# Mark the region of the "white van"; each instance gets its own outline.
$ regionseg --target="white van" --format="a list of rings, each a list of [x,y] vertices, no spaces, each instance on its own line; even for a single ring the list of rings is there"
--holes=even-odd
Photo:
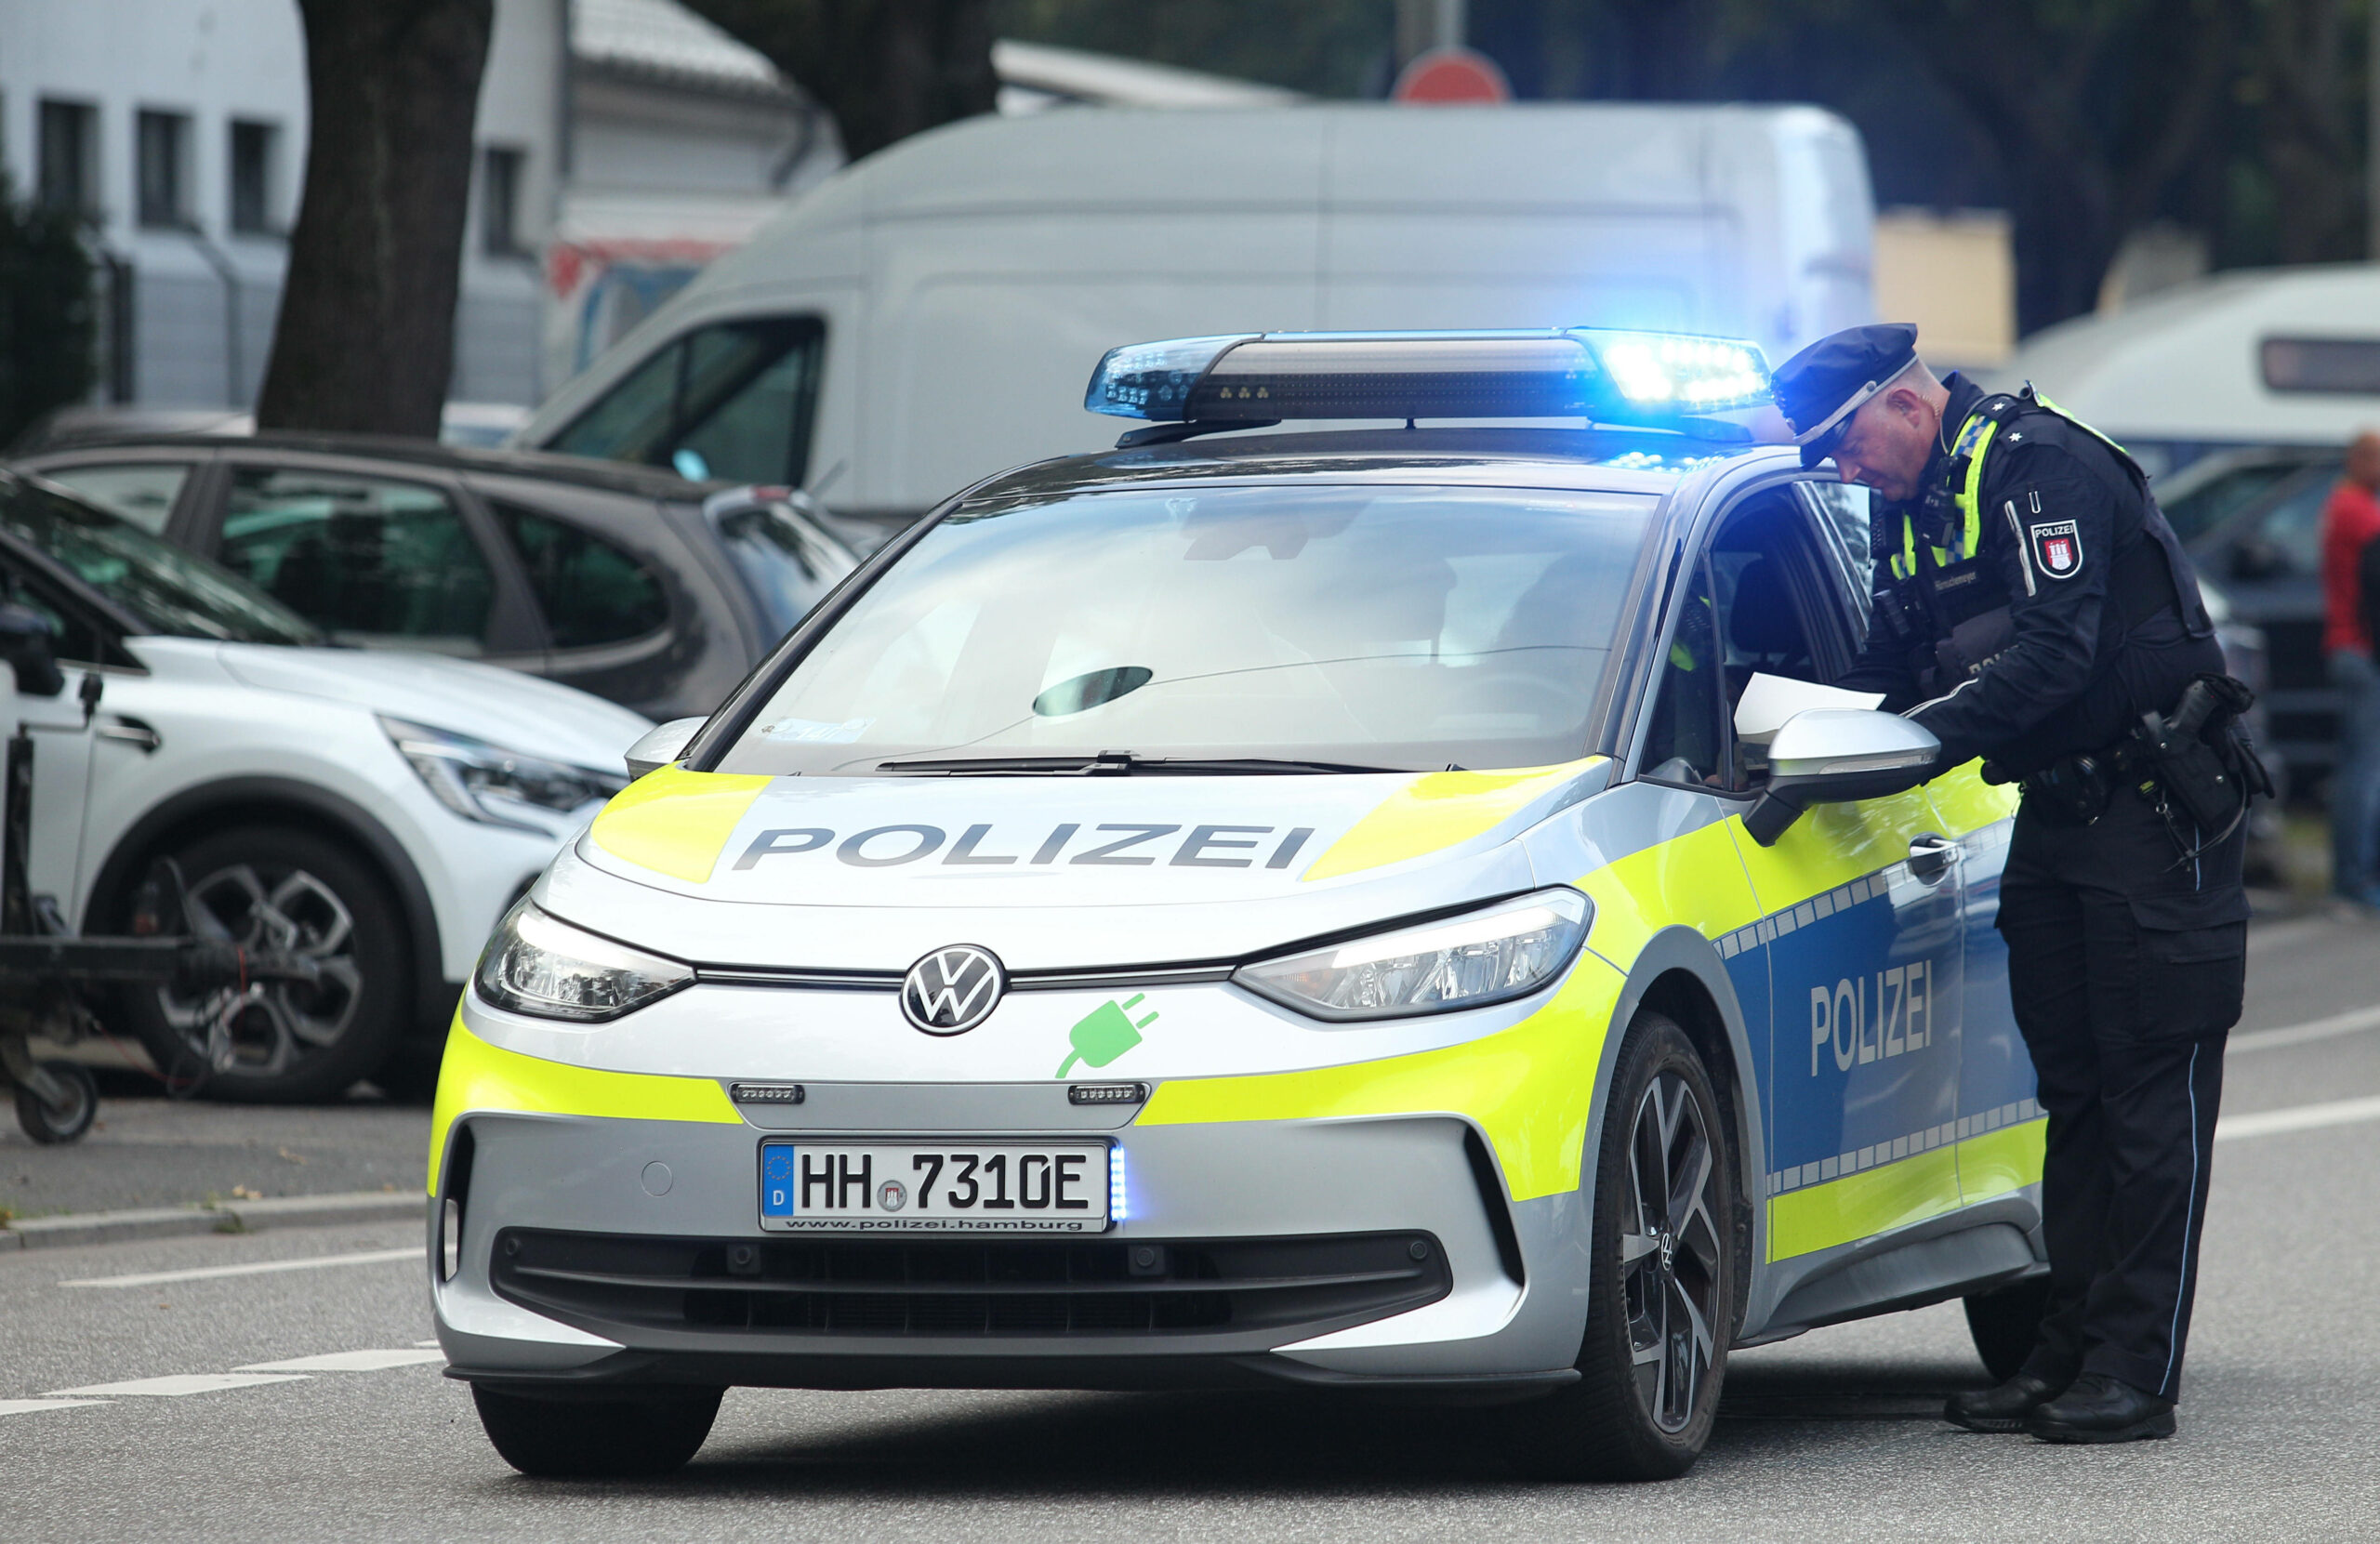
[[[1105,349],[1124,340],[1224,332],[1591,324],[1742,336],[1779,358],[1815,337],[1871,319],[1871,196],[1861,141],[1847,122],[1815,108],[1543,105],[1425,109],[1345,104],[1205,112],[1076,110],[951,125],[861,161],[797,200],[745,247],[724,257],[543,406],[516,442],[748,482],[804,486],[833,510],[897,525],[968,482],[1025,459],[1102,448],[1113,431],[1080,409],[1084,384]]]

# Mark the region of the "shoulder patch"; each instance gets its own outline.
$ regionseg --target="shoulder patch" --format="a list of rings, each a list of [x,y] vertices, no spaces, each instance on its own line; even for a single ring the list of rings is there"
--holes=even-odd
[[[2084,560],[2077,521],[2070,520],[2032,522],[2029,527],[2029,542],[2035,570],[2045,577],[2060,580],[2071,579],[2082,571]]]

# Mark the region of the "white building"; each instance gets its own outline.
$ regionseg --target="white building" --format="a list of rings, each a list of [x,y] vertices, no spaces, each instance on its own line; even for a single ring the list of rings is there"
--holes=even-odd
[[[789,197],[831,173],[844,160],[831,120],[760,56],[671,0],[499,0],[478,110],[473,198],[466,229],[452,399],[531,405],[591,360],[721,253],[741,244]],[[309,114],[304,44],[295,0],[0,0],[0,163],[17,191],[80,209],[106,262],[101,399],[155,408],[247,408],[267,365],[303,174]],[[1078,104],[1158,107],[1251,106],[1290,99],[1292,93],[1167,67],[1006,40],[995,45],[1003,112],[1035,112]]]

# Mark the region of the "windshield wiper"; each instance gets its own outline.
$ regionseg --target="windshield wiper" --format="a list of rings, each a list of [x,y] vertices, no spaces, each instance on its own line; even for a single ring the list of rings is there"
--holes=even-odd
[[[1300,759],[1255,758],[1147,758],[1126,751],[1104,751],[1092,756],[993,757],[889,760],[878,764],[877,771],[958,775],[1050,774],[1066,775],[1196,774],[1338,774],[1391,772],[1408,769]]]

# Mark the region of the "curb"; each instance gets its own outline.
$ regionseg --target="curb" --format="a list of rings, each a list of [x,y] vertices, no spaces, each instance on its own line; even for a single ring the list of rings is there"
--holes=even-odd
[[[132,1209],[20,1221],[0,1229],[0,1251],[108,1244],[224,1233],[254,1232],[275,1227],[320,1226],[418,1219],[427,1201],[421,1194],[404,1192],[362,1192],[219,1203],[212,1208],[190,1207]]]

